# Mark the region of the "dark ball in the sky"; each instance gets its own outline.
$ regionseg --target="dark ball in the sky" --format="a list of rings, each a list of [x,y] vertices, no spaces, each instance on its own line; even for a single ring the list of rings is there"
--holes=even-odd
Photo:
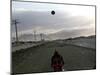
[[[55,11],[51,11],[51,14],[54,15],[55,13]]]

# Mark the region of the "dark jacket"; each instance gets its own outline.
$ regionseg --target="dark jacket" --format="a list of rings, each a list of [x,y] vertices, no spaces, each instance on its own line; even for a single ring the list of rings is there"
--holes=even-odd
[[[57,53],[59,52],[55,52],[51,59],[51,65],[54,69],[55,70],[60,70],[58,71],[62,70],[62,66],[64,65],[64,61],[62,56],[59,54]]]

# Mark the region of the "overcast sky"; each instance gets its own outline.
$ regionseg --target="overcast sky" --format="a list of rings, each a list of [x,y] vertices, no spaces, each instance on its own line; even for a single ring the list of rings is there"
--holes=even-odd
[[[26,2],[17,2],[13,1],[12,4],[12,20],[17,19],[17,21],[20,23],[16,26],[18,26],[18,31],[19,35],[28,34],[33,34],[34,29],[39,35],[39,33],[43,33],[47,35],[50,35],[57,34],[57,37],[60,38],[61,38],[62,35],[60,34],[64,33],[65,34],[66,32],[66,35],[64,37],[68,36],[70,33],[70,36],[68,37],[74,37],[74,35],[72,34],[78,35],[79,36],[94,35],[95,33],[95,7],[91,6],[87,6],[71,5],[55,4],[36,3]],[[11,25],[12,36],[15,36],[15,29],[14,25]],[[55,11],[55,15],[51,15],[51,11],[53,10]],[[69,34],[67,35],[67,32]],[[73,34],[71,33],[73,32]]]

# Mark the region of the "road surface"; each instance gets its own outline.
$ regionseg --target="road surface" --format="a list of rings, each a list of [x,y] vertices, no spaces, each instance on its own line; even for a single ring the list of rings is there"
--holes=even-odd
[[[17,51],[12,53],[12,71],[15,73],[34,73],[47,72],[51,72],[53,71],[50,65],[51,61],[51,58],[55,50],[56,49],[59,53],[60,54],[62,55],[65,63],[64,67],[65,71],[80,70],[90,69],[94,69],[96,65],[95,66],[96,62],[96,50],[91,48],[88,48],[77,46],[66,44],[59,43],[55,42],[47,42],[47,43],[34,47],[28,48],[23,50]]]

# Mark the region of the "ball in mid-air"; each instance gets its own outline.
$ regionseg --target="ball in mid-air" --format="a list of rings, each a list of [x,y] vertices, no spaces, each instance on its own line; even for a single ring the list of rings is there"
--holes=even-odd
[[[55,13],[55,11],[51,11],[51,14],[54,15]]]

